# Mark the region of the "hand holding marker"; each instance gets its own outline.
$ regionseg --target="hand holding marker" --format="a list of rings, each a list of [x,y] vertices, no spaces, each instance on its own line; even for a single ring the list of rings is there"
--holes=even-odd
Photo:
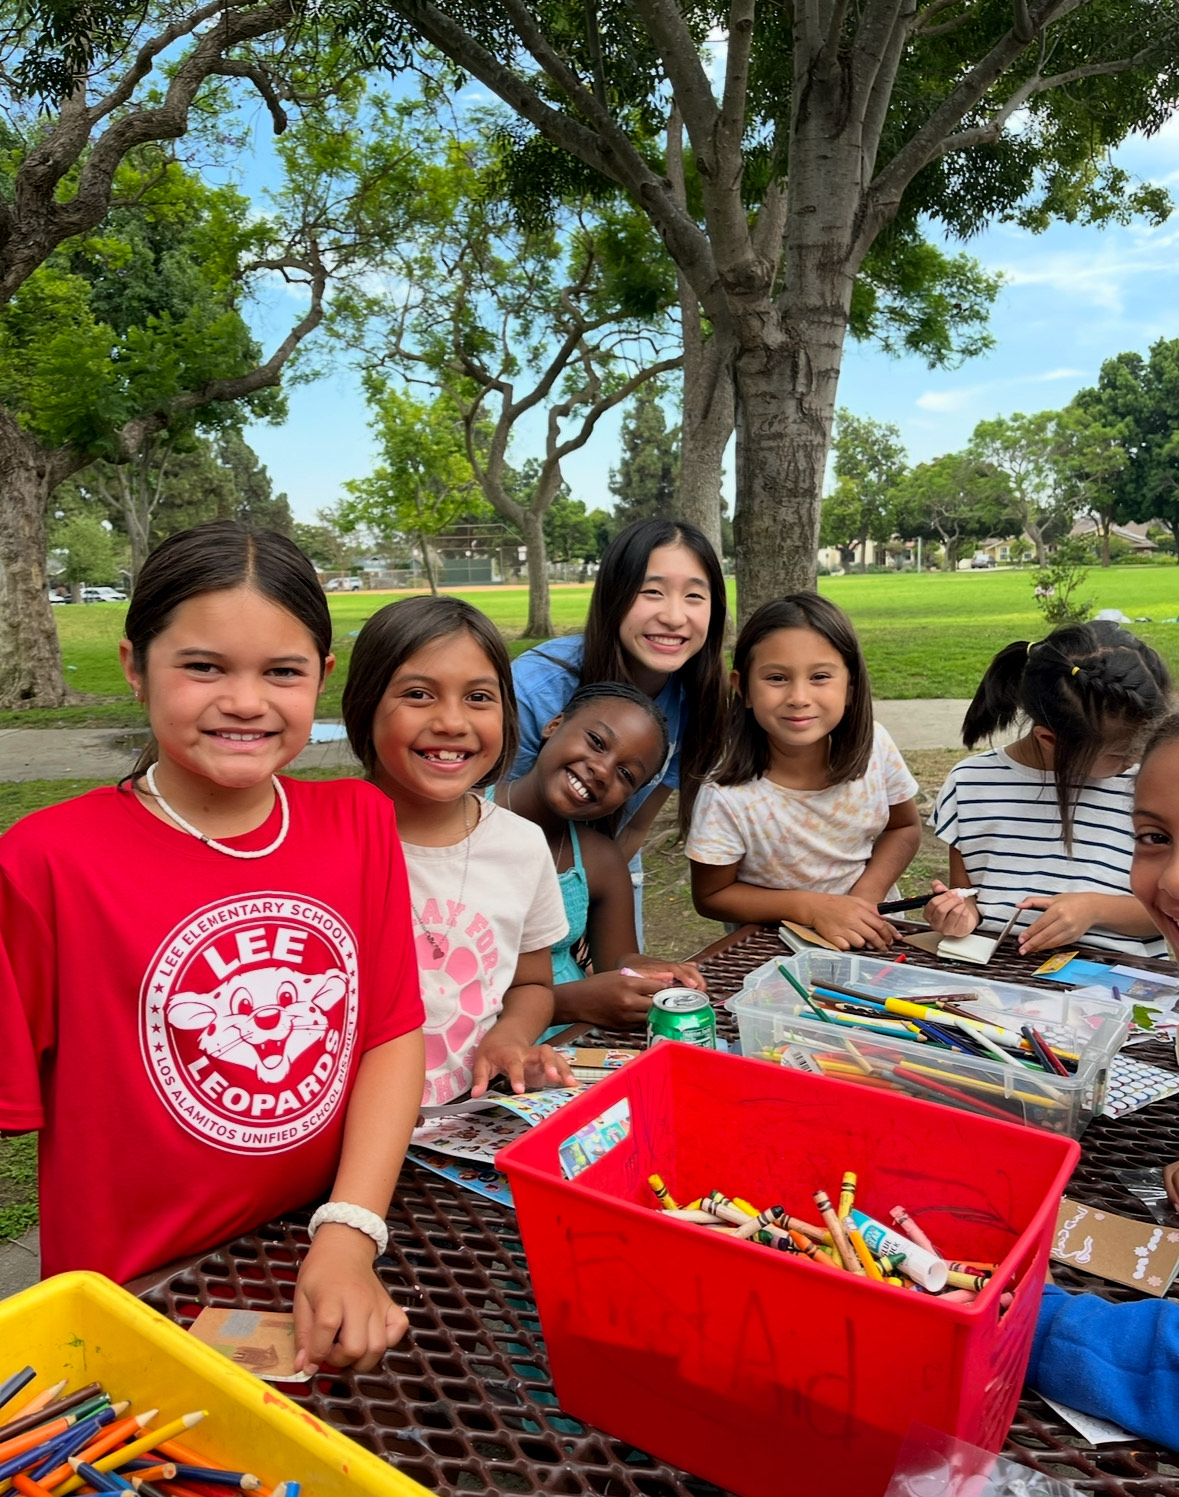
[[[931,893],[902,899],[884,902],[877,905],[877,912],[882,915],[895,914],[922,908],[933,898],[938,896]],[[944,890],[942,894],[952,894],[961,899],[977,897],[979,891],[975,887]]]

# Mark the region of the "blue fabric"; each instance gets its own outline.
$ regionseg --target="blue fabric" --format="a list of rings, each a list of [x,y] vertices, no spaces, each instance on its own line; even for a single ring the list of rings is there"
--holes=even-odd
[[[584,645],[583,636],[560,636],[526,652],[513,661],[512,669],[519,710],[520,746],[508,777],[518,779],[532,767],[542,743],[541,732],[545,725],[562,711],[578,685]],[[680,787],[680,746],[689,711],[682,686],[674,673],[654,700],[667,720],[670,749],[667,761],[656,776],[627,800],[623,820],[632,817],[647,796],[660,784],[671,790]]]
[[[573,823],[568,823],[574,862],[572,867],[558,875],[568,928],[567,936],[551,948],[554,984],[581,981],[585,974],[573,957],[571,948],[581,940],[586,930],[590,903],[588,883],[581,856],[578,832]]]
[[[1179,1450],[1179,1303],[1153,1299],[1115,1305],[1092,1294],[1071,1294],[1051,1285],[1045,1287],[1026,1381],[1042,1393],[1080,1411],[1112,1421],[1171,1450]]]

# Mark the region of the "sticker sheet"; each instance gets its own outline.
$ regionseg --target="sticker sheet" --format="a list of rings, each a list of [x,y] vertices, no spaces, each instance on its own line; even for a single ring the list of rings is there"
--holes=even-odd
[[[407,1158],[419,1166],[487,1199],[512,1207],[514,1204],[508,1178],[490,1166],[451,1157],[428,1149],[411,1147],[407,1152]]]

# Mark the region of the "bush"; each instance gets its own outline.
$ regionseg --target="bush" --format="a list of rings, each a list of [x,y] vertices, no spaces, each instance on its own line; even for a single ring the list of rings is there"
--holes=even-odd
[[[1060,542],[1045,567],[1036,569],[1032,574],[1035,603],[1051,628],[1087,621],[1093,609],[1094,599],[1081,600],[1075,595],[1088,576],[1089,548],[1076,538],[1069,537]]]
[[[1113,558],[1113,565],[1153,565],[1156,558],[1150,553],[1129,550],[1125,553]]]

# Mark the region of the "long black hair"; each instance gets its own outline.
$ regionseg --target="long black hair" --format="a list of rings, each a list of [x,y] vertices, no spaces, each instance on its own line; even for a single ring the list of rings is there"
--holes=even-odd
[[[1073,815],[1077,797],[1106,745],[1118,740],[1132,753],[1145,730],[1167,714],[1171,681],[1166,667],[1155,650],[1110,620],[1061,626],[1041,642],[1016,641],[995,655],[967,711],[963,725],[963,743],[969,749],[1021,719],[1054,733],[1053,773],[1065,848],[1071,852]]]
[[[148,651],[153,639],[167,628],[178,606],[205,593],[248,587],[294,616],[312,634],[322,670],[332,644],[332,623],[324,592],[312,563],[292,540],[270,530],[252,530],[233,519],[205,523],[168,537],[150,553],[137,579],[126,616],[124,632],[132,650],[132,664],[142,676],[146,671]],[[129,778],[133,781],[158,760],[158,746],[153,736],[141,753]]]
[[[493,784],[514,759],[518,743],[517,707],[508,654],[499,631],[484,614],[463,599],[447,595],[409,597],[385,606],[366,621],[354,645],[342,699],[342,712],[350,744],[370,779],[376,768],[376,755],[372,731],[376,711],[394,674],[410,657],[439,638],[466,632],[483,651],[495,670],[502,698],[503,745],[498,759],[477,785]]]
[[[762,776],[770,765],[770,739],[747,704],[749,675],[756,646],[771,634],[788,629],[809,629],[822,636],[838,653],[849,673],[848,698],[843,716],[829,736],[828,778],[832,785],[861,778],[866,771],[873,749],[874,725],[870,682],[860,643],[849,618],[842,610],[817,594],[793,594],[764,604],[748,619],[739,636],[734,654],[734,671],[737,681],[730,700],[726,751],[715,778],[722,785],[739,785]]]
[[[620,638],[621,625],[644,584],[652,551],[662,547],[681,546],[697,555],[710,591],[710,615],[704,646],[676,672],[689,708],[680,751],[679,825],[681,835],[687,835],[697,789],[714,766],[723,747],[726,686],[723,647],[727,606],[725,582],[715,551],[704,533],[688,522],[667,518],[655,518],[633,522],[614,538],[604,553],[588,611],[579,684],[632,679]]]

